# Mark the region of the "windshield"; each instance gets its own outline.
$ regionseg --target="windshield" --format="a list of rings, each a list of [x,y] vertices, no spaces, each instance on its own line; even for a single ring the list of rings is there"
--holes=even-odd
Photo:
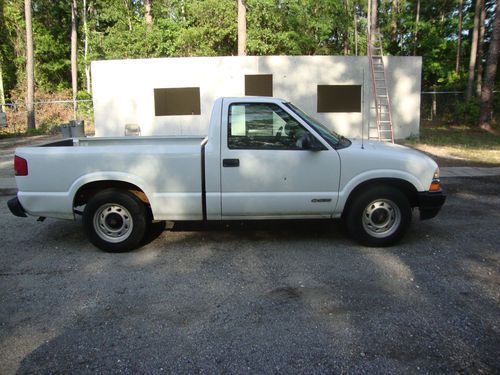
[[[338,146],[341,142],[342,139],[346,139],[344,137],[327,128],[327,127],[291,103],[286,103],[284,104],[300,117],[309,125],[315,130],[333,147]]]

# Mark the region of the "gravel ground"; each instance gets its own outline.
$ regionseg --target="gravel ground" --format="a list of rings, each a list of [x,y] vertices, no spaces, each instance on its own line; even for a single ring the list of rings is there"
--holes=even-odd
[[[0,373],[253,373],[354,373],[358,374],[500,373],[500,270],[500,177],[467,179],[445,179],[450,198],[435,220],[420,222],[416,217],[409,234],[401,245],[386,249],[365,248],[354,244],[338,228],[324,222],[259,223],[203,226],[177,224],[140,250],[124,254],[105,254],[88,244],[81,231],[81,223],[49,220],[43,223],[11,216],[6,207],[6,197],[0,197],[0,232],[2,236],[0,251]]]

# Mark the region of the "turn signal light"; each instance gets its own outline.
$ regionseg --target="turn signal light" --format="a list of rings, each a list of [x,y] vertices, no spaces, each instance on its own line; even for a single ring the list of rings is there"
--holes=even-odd
[[[439,191],[441,190],[441,186],[440,181],[439,179],[434,179],[431,184],[429,190],[430,192],[434,192]]]
[[[14,165],[15,175],[18,176],[27,176],[28,174],[28,164],[26,160],[16,155],[14,159]]]

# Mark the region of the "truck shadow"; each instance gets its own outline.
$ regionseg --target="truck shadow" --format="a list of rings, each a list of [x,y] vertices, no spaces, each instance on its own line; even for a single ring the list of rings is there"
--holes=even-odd
[[[251,242],[260,241],[272,243],[280,243],[310,241],[338,241],[340,245],[351,241],[341,221],[337,220],[257,220],[255,221],[229,221],[207,222],[182,222],[168,223],[165,232],[163,233],[164,239],[160,238],[159,242],[165,240],[169,247],[175,244],[203,244],[224,242],[229,243],[235,243],[241,241],[247,241]]]
[[[172,224],[169,230],[174,232],[179,231],[190,231],[194,232],[203,231],[213,232],[226,231],[244,232],[259,231],[286,232],[290,232],[303,234],[314,233],[329,233],[331,232],[339,234],[343,233],[343,226],[341,220],[332,220],[326,219],[324,220],[256,220],[234,221],[219,221],[197,222],[194,221],[176,222]]]

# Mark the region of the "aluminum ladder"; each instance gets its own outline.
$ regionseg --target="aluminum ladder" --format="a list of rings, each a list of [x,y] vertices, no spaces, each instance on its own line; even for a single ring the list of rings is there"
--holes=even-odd
[[[368,53],[372,84],[372,93],[374,100],[374,106],[370,108],[375,110],[376,120],[374,125],[370,120],[370,125],[368,131],[368,138],[380,141],[390,142],[394,143],[394,136],[391,105],[388,89],[385,69],[383,59],[382,41],[380,33],[375,33],[373,39],[368,34]]]

